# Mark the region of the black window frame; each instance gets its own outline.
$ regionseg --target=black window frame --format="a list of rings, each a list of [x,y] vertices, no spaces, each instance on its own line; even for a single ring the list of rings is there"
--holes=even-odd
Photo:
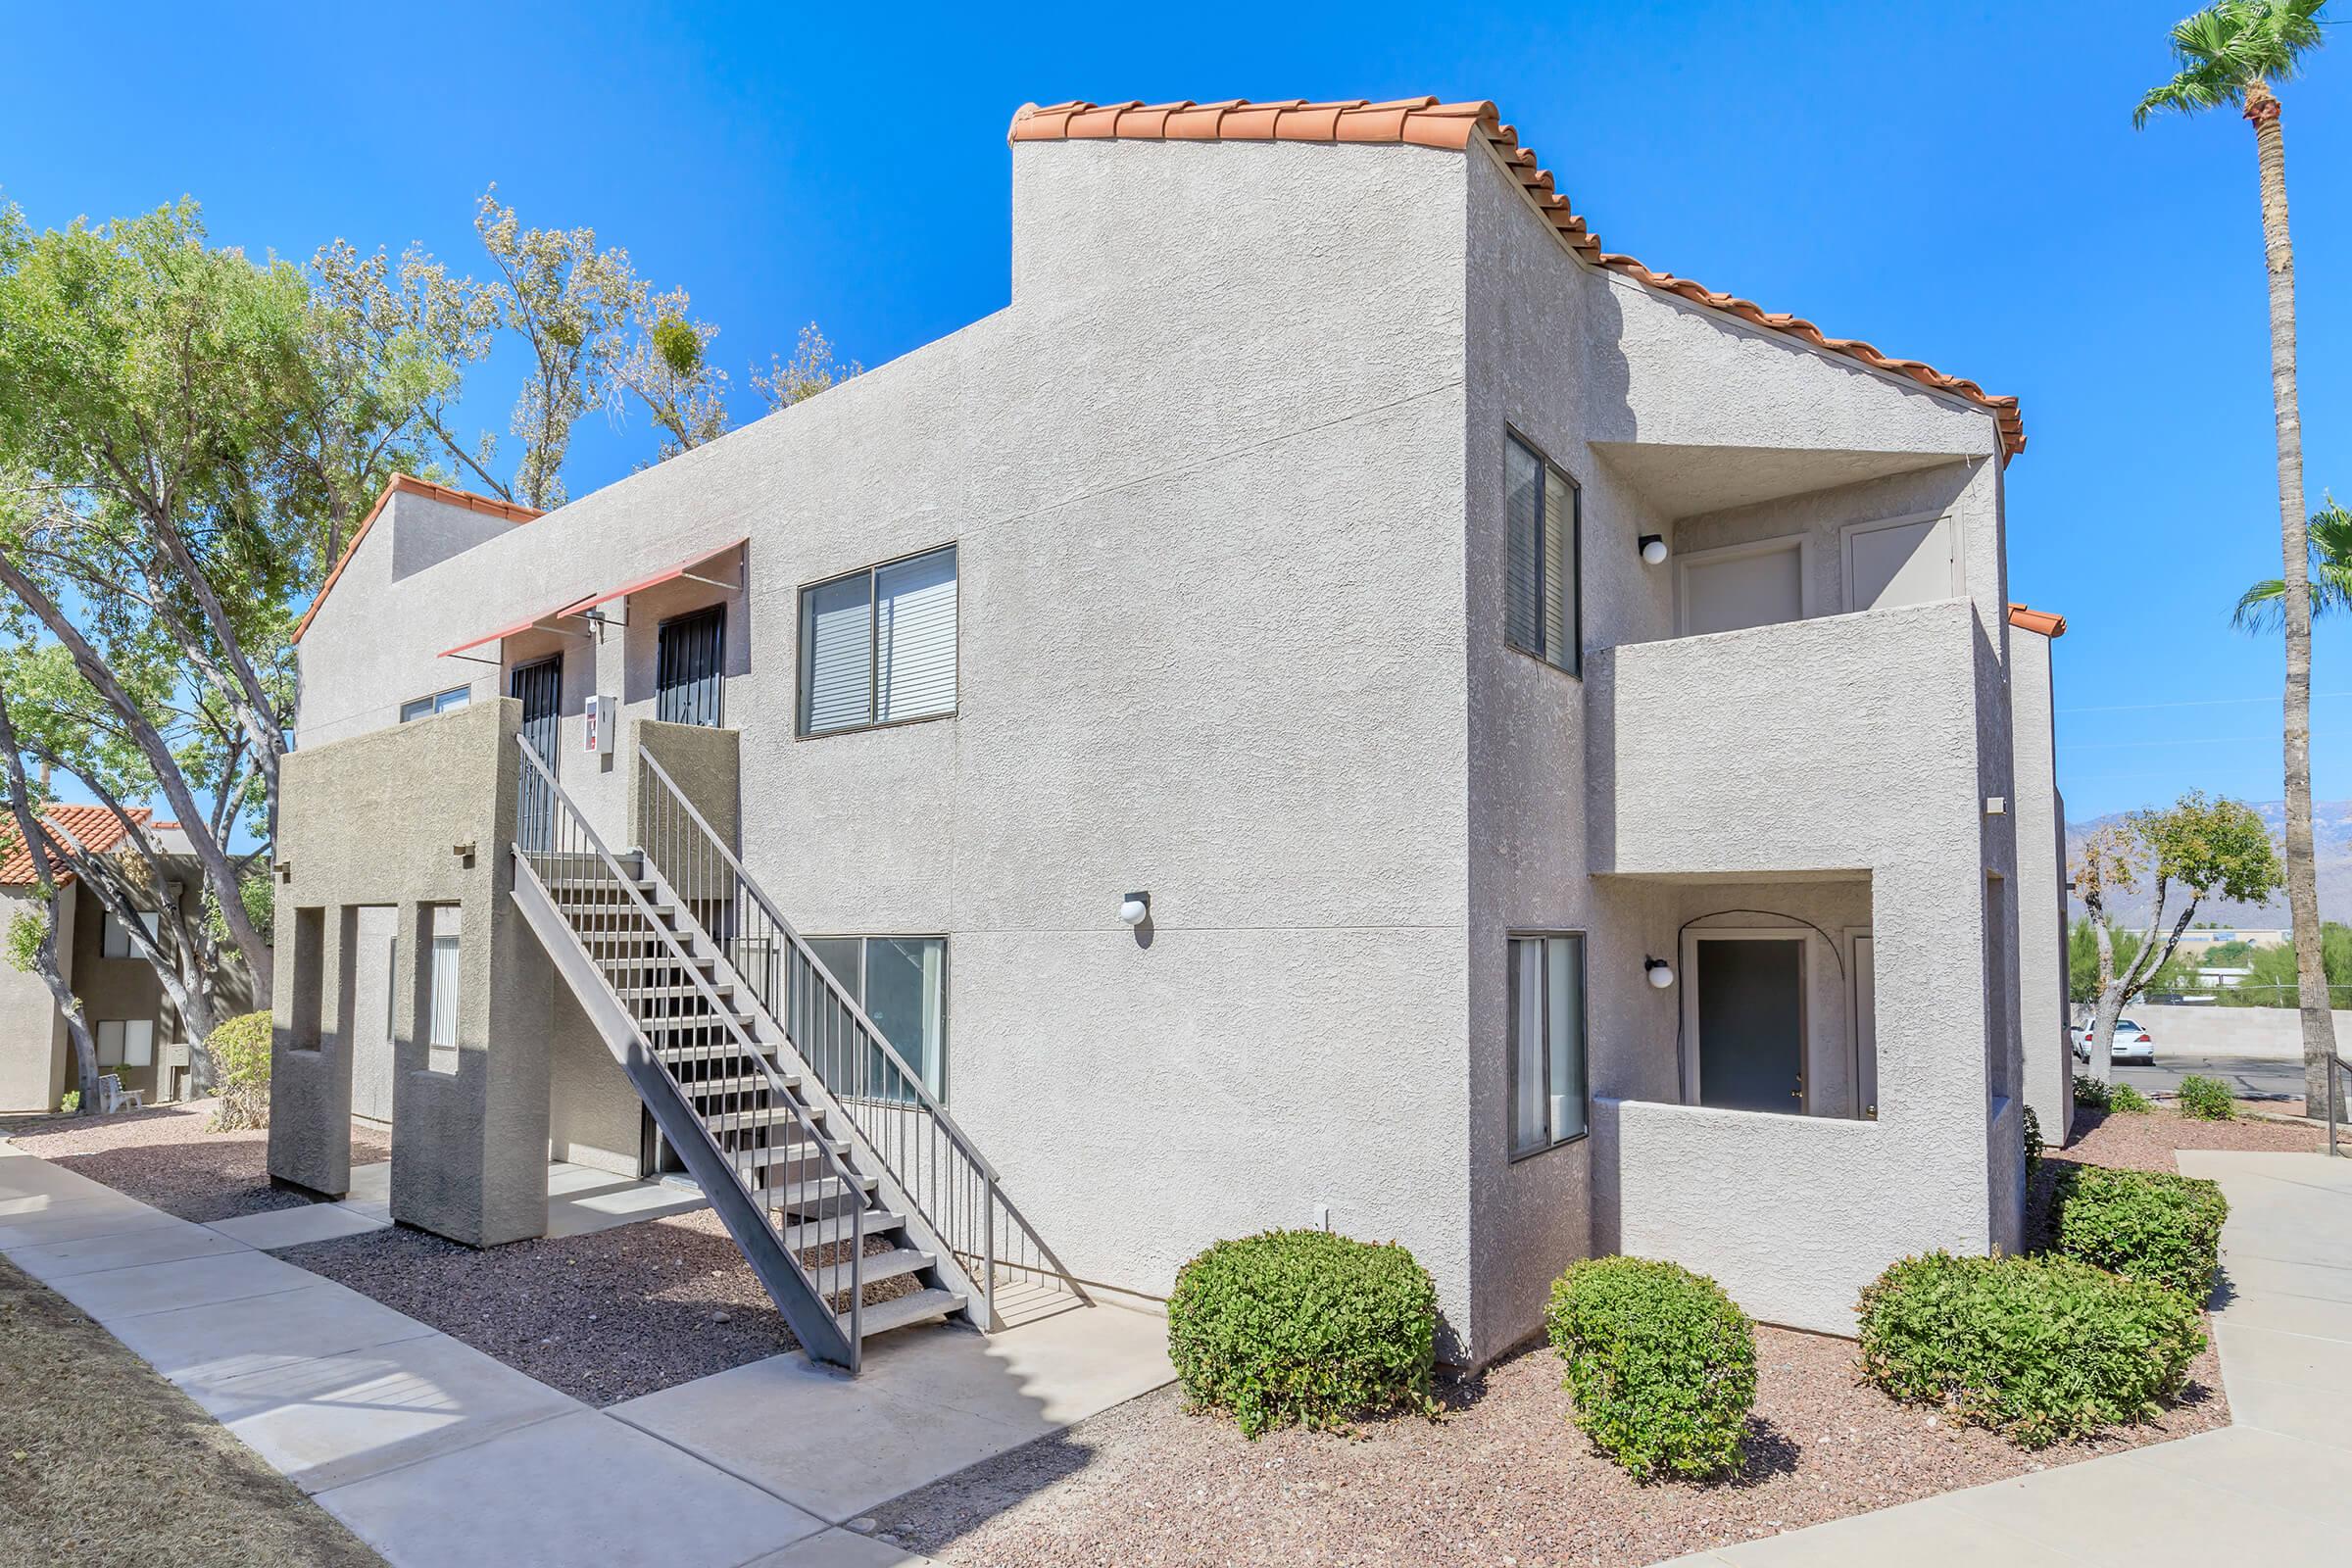
[[[727,605],[719,601],[667,616],[657,621],[655,656],[655,716],[657,721],[715,728],[724,728],[724,703]],[[696,621],[711,624],[709,673],[689,683],[665,684],[666,646],[674,631],[682,635]],[[671,702],[673,694],[698,693],[682,701],[688,716],[677,716]],[[686,652],[681,648],[679,658],[682,662]],[[707,689],[707,696],[699,694],[698,688]]]
[[[1503,638],[1505,647],[1581,681],[1582,665],[1582,487],[1575,475],[1515,424],[1505,423],[1506,448],[1503,458],[1503,510],[1505,550]],[[1563,663],[1543,647],[1528,648],[1512,636],[1508,601],[1510,591],[1508,570],[1510,457],[1509,449],[1513,444],[1535,459],[1541,471],[1556,474],[1566,486],[1569,498],[1565,556],[1571,592],[1564,596],[1563,611],[1568,660]],[[1539,537],[1535,553],[1537,602],[1534,619],[1536,641],[1542,645],[1545,632],[1543,540]]]
[[[807,741],[956,718],[961,710],[961,620],[963,610],[960,538],[944,540],[853,569],[801,583],[796,593],[795,704],[794,739]],[[956,608],[952,662],[956,700],[945,710],[893,719],[879,719],[879,673],[881,662],[878,582],[881,571],[941,553],[954,555]],[[861,722],[811,730],[814,672],[813,625],[810,612],[811,596],[823,588],[862,578],[866,582],[867,717]]]

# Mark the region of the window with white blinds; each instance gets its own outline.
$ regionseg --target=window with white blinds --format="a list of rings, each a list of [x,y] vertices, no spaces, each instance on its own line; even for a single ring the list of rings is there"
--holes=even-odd
[[[957,551],[953,545],[803,589],[801,612],[800,733],[814,735],[954,712],[956,705]]]
[[[1580,516],[1579,490],[1572,480],[1514,435],[1506,438],[1506,642],[1572,673],[1581,671]]]

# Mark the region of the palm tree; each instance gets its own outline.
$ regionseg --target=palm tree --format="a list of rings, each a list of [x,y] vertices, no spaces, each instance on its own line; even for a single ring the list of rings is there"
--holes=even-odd
[[[2328,495],[2322,509],[2311,514],[2307,524],[2310,550],[2309,592],[2312,617],[2352,609],[2352,514]],[[2264,579],[2255,583],[2243,593],[2233,612],[2232,624],[2244,631],[2268,632],[2281,625],[2285,583],[2280,579]]]
[[[2295,359],[2295,309],[2280,104],[2273,88],[2295,77],[2303,55],[2323,42],[2319,14],[2328,0],[2221,0],[2176,24],[2170,38],[2179,74],[2144,96],[2133,114],[2136,127],[2161,110],[2193,114],[2225,105],[2238,107],[2255,131],[2268,273],[2273,385],[2283,574],[2279,601],[2286,652],[2283,722],[2287,881],[2297,959],[2308,1109],[2325,1116],[2333,1091],[2333,1031],[2324,965],[2314,857],[2310,770],[2310,631],[2312,611]]]

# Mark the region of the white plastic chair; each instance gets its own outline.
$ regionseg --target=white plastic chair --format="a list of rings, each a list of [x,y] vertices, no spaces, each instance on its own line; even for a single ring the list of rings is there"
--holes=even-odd
[[[102,1114],[112,1114],[123,1108],[143,1108],[143,1092],[136,1090],[124,1091],[119,1074],[103,1074],[99,1080],[99,1109]]]

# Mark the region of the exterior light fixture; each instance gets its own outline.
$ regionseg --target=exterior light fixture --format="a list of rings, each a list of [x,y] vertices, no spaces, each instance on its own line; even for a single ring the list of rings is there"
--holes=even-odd
[[[1670,988],[1674,983],[1675,976],[1672,966],[1665,960],[1651,956],[1644,959],[1645,976],[1651,987],[1662,990]]]
[[[1126,893],[1117,912],[1122,922],[1131,927],[1141,926],[1150,916],[1151,896],[1148,890]]]
[[[1655,534],[1641,535],[1638,542],[1641,559],[1649,565],[1662,564],[1668,559],[1668,548],[1662,536]]]

